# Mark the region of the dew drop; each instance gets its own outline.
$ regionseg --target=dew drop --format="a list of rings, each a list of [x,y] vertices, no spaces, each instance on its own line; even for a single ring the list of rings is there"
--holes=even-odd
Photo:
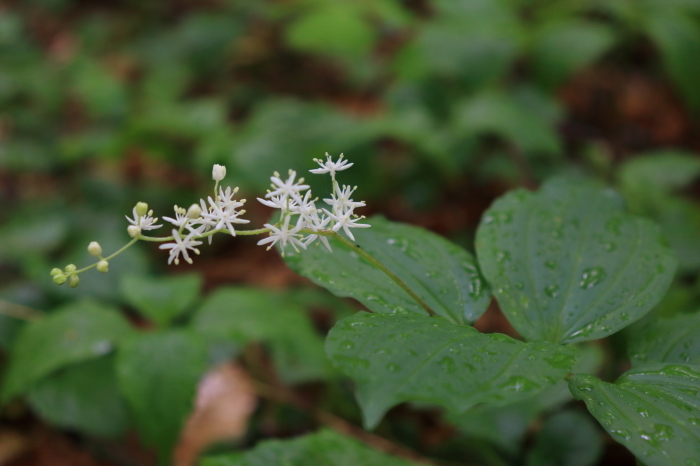
[[[584,270],[582,274],[581,279],[579,284],[582,289],[589,289],[598,284],[604,280],[606,276],[605,270],[601,267],[593,267]]]
[[[355,344],[353,341],[349,340],[345,340],[341,342],[341,347],[346,350],[351,350],[355,348]]]
[[[453,374],[458,371],[455,362],[452,358],[445,356],[438,363],[438,364],[446,373]]]
[[[553,284],[546,287],[545,287],[544,291],[546,295],[552,298],[553,298],[559,295],[559,286],[555,284]]]
[[[385,366],[388,371],[392,373],[396,373],[396,372],[400,371],[400,366],[396,364],[392,363],[390,363]]]

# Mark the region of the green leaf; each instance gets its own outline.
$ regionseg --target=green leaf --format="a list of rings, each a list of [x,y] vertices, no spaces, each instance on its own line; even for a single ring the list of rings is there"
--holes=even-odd
[[[657,205],[653,217],[660,225],[677,256],[680,271],[695,271],[700,269],[700,207],[697,202],[675,197],[659,197],[655,200]]]
[[[517,330],[528,339],[567,343],[598,339],[612,334],[643,316],[663,297],[673,277],[677,260],[653,222],[623,212],[621,199],[616,193],[585,180],[566,178],[556,178],[549,181],[536,193],[520,190],[509,193],[497,200],[484,215],[477,232],[477,252],[483,272],[494,290],[502,310]]]
[[[553,415],[548,419],[536,436],[534,445],[527,457],[526,466],[591,466],[596,464],[603,450],[603,444],[600,432],[590,417],[578,411],[564,411]]]
[[[630,339],[628,345],[628,353],[634,364],[652,363],[661,362],[700,365],[700,313],[680,315],[669,318],[653,319],[630,332]]]
[[[29,403],[41,416],[52,424],[62,428],[75,429],[90,435],[113,437],[123,435],[128,425],[127,405],[118,390],[113,357],[102,357],[66,367],[37,383],[28,393]]]
[[[379,216],[366,221],[373,226],[354,233],[358,245],[400,278],[415,293],[438,314],[455,323],[473,323],[482,315],[490,301],[490,293],[481,276],[471,254],[445,239],[424,229],[389,221]],[[300,253],[287,253],[285,259],[288,265],[297,272],[341,297],[353,297],[375,312],[386,313],[408,311],[425,315],[426,311],[388,276],[338,241],[332,240],[333,253],[321,247],[311,247]]]
[[[532,423],[545,412],[549,412],[570,401],[572,397],[567,381],[561,380],[554,385],[546,388],[540,392],[525,399],[499,406],[489,405],[479,405],[464,413],[448,413],[447,420],[470,438],[482,439],[492,443],[510,455],[515,456],[519,454],[525,434]],[[603,360],[603,352],[599,346],[587,345],[578,348],[581,354],[578,361],[572,369],[571,372],[597,372]]]
[[[670,9],[664,4],[648,16],[646,28],[653,41],[660,51],[668,72],[692,109],[696,110],[700,109],[700,91],[698,91],[697,83],[700,78],[700,61],[695,59],[700,53],[700,29],[693,18],[677,10]]]
[[[145,316],[160,326],[165,326],[193,304],[199,296],[202,282],[201,277],[196,274],[188,274],[169,277],[160,277],[156,278],[128,275],[123,278],[121,284],[122,293],[126,302],[134,307]]]
[[[455,131],[462,136],[489,134],[495,134],[514,144],[520,149],[528,153],[533,152],[559,153],[561,144],[554,127],[543,118],[534,116],[529,108],[518,103],[512,96],[499,92],[486,91],[454,105],[453,127]]]
[[[326,350],[331,360],[357,383],[357,398],[364,415],[365,427],[374,428],[389,408],[404,401],[418,401],[434,403],[455,411],[464,411],[479,403],[505,404],[531,395],[555,383],[565,375],[577,359],[578,353],[575,349],[543,342],[524,343],[500,334],[482,334],[471,327],[454,325],[441,318],[433,318],[412,314],[373,314],[362,312],[339,322],[331,331],[326,341]]]
[[[136,335],[126,340],[118,354],[116,366],[119,388],[127,400],[133,413],[138,429],[145,443],[158,449],[162,463],[170,464],[170,455],[188,415],[192,409],[198,382],[207,368],[207,349],[205,340],[199,335],[189,330],[170,330],[153,333]]]
[[[684,187],[691,183],[696,177],[700,176],[700,159],[693,153],[678,151],[658,151],[630,159],[621,166],[619,174],[622,189],[625,194],[642,195],[650,190],[655,194],[659,192],[667,193]]]
[[[2,399],[6,401],[28,389],[38,381],[56,370],[68,365],[100,357],[110,352],[125,337],[131,333],[129,324],[117,311],[94,302],[86,300],[65,306],[47,317],[24,326],[16,338],[12,348],[10,361],[2,389]]]
[[[362,444],[333,431],[325,430],[290,440],[271,440],[262,442],[253,449],[243,453],[237,453],[206,458],[201,461],[201,466],[268,466],[272,465],[301,466],[319,465],[330,466],[409,466],[415,464],[374,450]]]
[[[376,39],[376,33],[368,20],[364,18],[364,14],[360,3],[346,2],[328,3],[316,9],[301,17],[289,26],[286,32],[286,41],[293,48],[306,52],[334,54],[352,56],[361,56],[369,53]]]
[[[292,383],[329,376],[330,368],[323,350],[323,340],[313,327],[305,310],[286,295],[273,293],[268,290],[244,288],[217,289],[198,310],[192,322],[192,327],[211,341],[227,341],[242,345],[252,342],[263,342],[270,346],[275,364],[282,378],[286,381]]]
[[[700,457],[700,400],[697,395],[700,390],[700,366],[682,365],[669,365],[663,362],[636,367],[621,376],[614,384],[605,382],[587,374],[577,374],[570,379],[570,388],[575,397],[585,402],[590,412],[613,437],[628,448],[648,466],[664,466],[673,465],[696,466]]]
[[[584,67],[600,57],[613,43],[614,37],[611,31],[607,26],[598,23],[571,20],[556,22],[553,27],[545,29],[536,39],[532,52],[533,56],[532,65],[539,82],[549,87],[560,85],[573,73]]]

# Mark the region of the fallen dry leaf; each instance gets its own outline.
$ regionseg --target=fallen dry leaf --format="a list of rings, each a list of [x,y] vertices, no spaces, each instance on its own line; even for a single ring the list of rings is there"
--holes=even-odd
[[[243,368],[237,365],[225,364],[209,372],[200,383],[193,413],[187,422],[174,456],[176,466],[189,466],[195,464],[198,455],[204,448],[218,441],[240,438],[246,431],[248,420],[256,407],[257,398],[250,378]]]

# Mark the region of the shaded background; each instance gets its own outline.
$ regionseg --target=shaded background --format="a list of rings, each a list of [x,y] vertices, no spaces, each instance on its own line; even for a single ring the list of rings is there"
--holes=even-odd
[[[700,172],[698,118],[700,107],[700,1],[696,0],[260,0],[85,1],[70,0],[2,0],[0,6],[0,304],[6,312],[49,311],[78,297],[90,297],[130,310],[121,290],[124,276],[197,272],[208,291],[225,284],[251,284],[279,289],[309,286],[251,239],[216,239],[191,266],[166,267],[166,253],[141,243],[110,263],[110,274],[85,273],[77,290],[54,286],[47,273],[53,266],[90,261],[84,246],[96,239],[108,253],[128,241],[124,218],[137,201],[147,201],[158,216],[172,215],[172,204],[187,205],[209,192],[212,163],[228,167],[227,183],[240,187],[253,225],[261,225],[271,212],[251,200],[265,192],[272,171],[313,169],[313,157],[343,152],[356,166],[340,175],[341,182],[359,186],[357,196],[368,202],[363,214],[381,213],[391,219],[427,227],[470,249],[480,215],[495,197],[516,186],[534,188],[549,175],[577,171],[605,180],[623,191],[632,210],[660,221],[682,261],[679,278],[664,306],[688,310],[699,302],[695,273],[700,267],[700,184],[692,180]],[[42,464],[40,449],[65,446],[68,464],[97,464],[82,435],[59,433],[21,409],[19,414],[4,412],[3,423],[52,441],[25,448],[24,464]],[[426,437],[438,447],[454,434],[432,417],[410,420],[410,433],[394,433],[399,438]],[[0,345],[7,349],[22,321],[0,315]],[[603,464],[634,464],[626,450],[609,442]],[[494,307],[480,323],[481,330],[511,332]],[[258,428],[247,441],[280,433]],[[321,198],[329,187],[309,179]],[[281,432],[294,431],[281,420]]]

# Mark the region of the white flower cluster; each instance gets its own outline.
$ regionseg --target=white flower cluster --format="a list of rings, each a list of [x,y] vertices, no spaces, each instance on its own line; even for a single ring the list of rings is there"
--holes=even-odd
[[[316,208],[317,198],[313,200],[309,186],[304,184],[303,177],[296,181],[296,171],[290,170],[286,181],[282,180],[277,172],[270,178],[272,182],[271,187],[264,199],[257,198],[262,204],[281,210],[280,219],[277,225],[264,224],[270,231],[269,237],[259,241],[258,245],[268,244],[268,250],[279,242],[283,254],[288,243],[298,252],[298,246],[304,249],[318,238],[332,252],[328,239],[321,233],[333,231],[338,232],[341,228],[350,239],[355,240],[350,228],[367,228],[371,225],[358,223],[362,218],[353,213],[355,208],[365,206],[364,202],[352,201],[351,196],[356,189],[345,185],[341,188],[335,179],[335,173],[349,168],[354,164],[344,161],[342,153],[335,163],[327,152],[325,161],[313,159],[319,164],[320,168],[310,170],[311,173],[320,174],[331,173],[333,192],[330,198],[323,201],[330,206],[331,210]]]

